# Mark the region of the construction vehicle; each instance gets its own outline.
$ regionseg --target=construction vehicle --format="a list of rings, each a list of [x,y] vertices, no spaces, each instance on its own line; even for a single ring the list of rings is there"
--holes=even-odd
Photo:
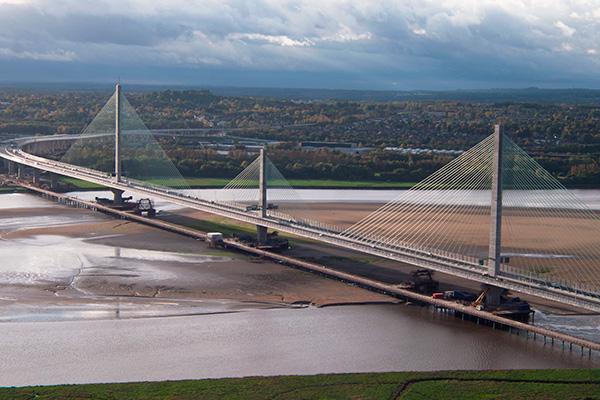
[[[476,300],[471,303],[471,307],[472,306],[478,310],[482,310],[484,305],[485,298],[486,296],[487,290],[483,290],[477,298]]]
[[[411,272],[411,279],[408,283],[408,288],[416,292],[424,294],[430,294],[438,291],[439,283],[433,279],[433,272],[429,270],[425,269],[419,269]]]
[[[470,304],[477,300],[478,296],[474,293],[464,290],[451,290],[444,292],[444,299],[448,300],[452,300],[460,302],[464,304]]]
[[[486,304],[487,289],[482,291],[475,301],[470,304],[478,310],[481,310],[491,312],[492,314],[524,322],[528,322],[530,318],[530,315],[534,313],[527,301],[522,300],[518,297],[509,297],[506,290],[500,297],[500,303],[494,305]]]
[[[234,238],[238,241],[261,250],[266,250],[277,251],[286,250],[290,248],[288,239],[283,238],[279,237],[278,232],[274,231],[267,234],[267,239],[265,243],[258,243],[256,238],[252,235],[241,233],[243,234],[233,234]]]
[[[156,215],[156,211],[154,207],[154,203],[151,199],[147,198],[143,198],[139,200],[138,201],[133,211],[136,215],[143,215],[144,213],[150,218],[155,217]]]
[[[222,247],[224,245],[224,241],[223,234],[220,232],[208,232],[206,236],[210,247],[214,248],[218,247]]]
[[[100,204],[117,210],[128,211],[134,210],[136,207],[136,203],[132,203],[131,201],[133,197],[132,196],[122,197],[122,202],[115,202],[113,199],[97,197],[95,198],[96,202]]]

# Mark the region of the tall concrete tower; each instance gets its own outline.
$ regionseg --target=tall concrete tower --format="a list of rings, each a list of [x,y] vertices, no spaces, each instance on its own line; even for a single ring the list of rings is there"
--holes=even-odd
[[[492,276],[496,276],[500,273],[501,259],[501,241],[502,219],[502,190],[503,138],[503,131],[502,126],[496,123],[494,133],[494,148],[491,199],[490,228],[488,262],[488,274]]]
[[[121,142],[121,88],[120,83],[117,83],[115,93],[115,179],[118,183],[121,179],[121,148],[120,150]]]
[[[266,151],[263,147],[260,151],[259,178],[259,204],[258,204],[260,215],[263,218],[267,217],[268,202],[267,195],[267,172]],[[266,244],[267,240],[267,228],[262,226],[257,226],[257,242],[260,244]]]

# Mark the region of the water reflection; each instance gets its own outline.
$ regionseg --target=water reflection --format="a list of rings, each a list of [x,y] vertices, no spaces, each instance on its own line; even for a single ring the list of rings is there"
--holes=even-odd
[[[92,274],[107,273],[138,278],[152,282],[170,279],[175,277],[174,273],[165,268],[161,268],[161,263],[198,263],[228,261],[228,257],[126,248],[114,247],[79,238],[49,235],[38,235],[29,237],[0,241],[0,259],[4,262],[0,263],[0,283],[19,284],[45,284],[49,282],[65,282],[76,276],[80,277]]]

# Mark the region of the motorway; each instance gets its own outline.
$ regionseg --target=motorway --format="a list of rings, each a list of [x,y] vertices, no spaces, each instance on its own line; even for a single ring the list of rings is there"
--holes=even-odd
[[[176,192],[170,189],[123,177],[118,181],[111,175],[95,170],[48,159],[25,152],[22,147],[40,140],[36,138],[28,138],[14,142],[0,145],[0,157],[12,162],[63,176],[79,179],[109,188],[120,190],[143,197],[158,199],[188,208],[210,213],[242,222],[268,228],[339,247],[396,261],[482,283],[507,289],[595,312],[600,312],[600,298],[593,294],[548,285],[543,282],[503,272],[500,276],[494,277],[487,275],[487,268],[478,264],[478,260],[451,253],[434,253],[420,249],[376,246],[367,242],[345,237],[337,233],[301,224],[295,221],[277,218],[273,216],[261,217],[257,211],[248,211],[233,206],[205,200]],[[71,135],[47,137],[41,140],[67,140],[73,140]]]

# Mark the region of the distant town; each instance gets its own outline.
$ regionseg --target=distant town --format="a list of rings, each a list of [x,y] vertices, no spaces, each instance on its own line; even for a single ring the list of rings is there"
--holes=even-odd
[[[600,132],[596,131],[600,123],[600,108],[594,102],[595,91],[545,91],[537,90],[466,92],[428,92],[420,95],[386,96],[355,92],[323,92],[318,100],[306,100],[300,91],[292,92],[298,98],[278,97],[276,91],[255,91],[199,90],[139,89],[127,91],[127,97],[150,129],[156,129],[162,145],[185,177],[231,178],[241,171],[253,157],[258,146],[269,143],[270,157],[287,178],[385,182],[415,182],[421,180],[488,135],[494,122],[502,121],[509,136],[567,186],[600,186]],[[4,138],[23,135],[80,134],[111,94],[101,88],[60,90],[17,88],[0,89],[0,134]],[[351,100],[339,98],[346,94]]]

